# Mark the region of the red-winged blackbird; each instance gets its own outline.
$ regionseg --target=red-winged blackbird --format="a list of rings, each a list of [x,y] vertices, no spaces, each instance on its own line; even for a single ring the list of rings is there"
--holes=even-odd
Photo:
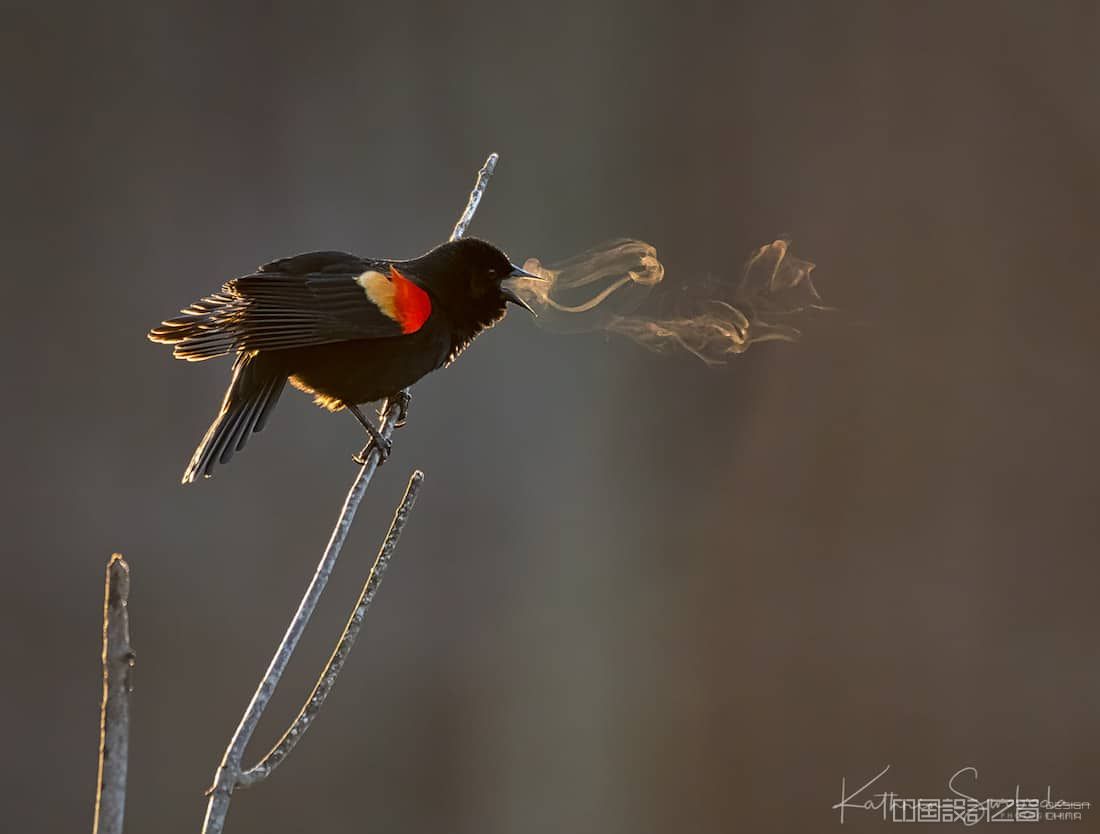
[[[429,372],[453,361],[479,333],[504,317],[507,301],[531,309],[503,281],[511,277],[536,277],[513,265],[502,251],[480,239],[466,238],[440,245],[418,258],[402,261],[371,259],[330,251],[307,253],[266,263],[254,273],[228,281],[220,292],[201,299],[148,333],[151,340],[172,345],[175,358],[199,361],[236,352],[232,380],[218,415],[197,448],[183,476],[184,484],[209,475],[218,463],[225,464],[244,447],[250,433],[262,430],[286,383],[315,396],[315,402],[331,411],[347,408],[365,428],[384,457],[389,448],[357,405],[395,396]]]

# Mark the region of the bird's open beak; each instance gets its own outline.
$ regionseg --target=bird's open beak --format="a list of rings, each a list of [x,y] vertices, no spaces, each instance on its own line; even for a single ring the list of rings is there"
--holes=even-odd
[[[517,277],[522,277],[537,280],[546,280],[543,276],[531,273],[512,263],[512,270],[508,277],[514,278]]]
[[[513,288],[502,285],[500,288],[501,295],[509,302],[524,308],[533,315],[538,316],[534,309],[517,294]]]
[[[501,293],[507,301],[522,307],[533,315],[537,316],[536,311],[526,302],[519,296],[513,288],[502,284],[500,289]],[[518,266],[512,264],[512,272],[506,277],[511,278],[527,278],[541,281],[546,279],[539,275],[534,274],[525,270]]]

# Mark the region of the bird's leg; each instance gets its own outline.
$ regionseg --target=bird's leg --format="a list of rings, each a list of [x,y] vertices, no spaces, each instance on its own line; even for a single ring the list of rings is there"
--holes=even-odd
[[[372,447],[378,448],[379,454],[379,466],[385,462],[392,448],[392,442],[382,436],[380,432],[362,413],[356,405],[346,403],[345,406],[369,434],[371,439],[361,451],[353,457],[354,461],[361,465],[365,464],[367,457]]]

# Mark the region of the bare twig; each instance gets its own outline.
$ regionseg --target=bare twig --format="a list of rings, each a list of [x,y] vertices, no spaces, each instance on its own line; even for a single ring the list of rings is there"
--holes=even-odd
[[[380,461],[380,449],[373,445],[348,494],[327,547],[296,611],[227,748],[210,789],[203,834],[221,834],[234,789],[246,783],[253,784],[265,777],[285,756],[296,743],[296,738],[288,743],[285,752],[270,761],[287,739],[287,735],[256,768],[269,764],[263,777],[242,768],[244,752],[310,619],[331,574],[358,507]],[[472,220],[499,157],[494,152],[487,159],[479,174],[466,206],[451,235],[451,241],[461,238]],[[384,408],[380,433],[386,441],[391,437],[402,410],[392,398]],[[296,736],[311,722],[332,683],[322,686],[329,671],[328,666],[299,718],[303,717],[320,690],[324,691],[315,707]],[[338,654],[361,606],[363,615],[371,599],[361,599],[337,648]],[[412,505],[407,492],[405,517]],[[355,638],[352,634],[345,649],[349,650]],[[343,662],[342,658],[336,665],[336,674]],[[296,721],[287,734],[294,732]],[[396,532],[403,526],[403,518]]]
[[[356,604],[334,651],[309,697],[291,726],[276,745],[259,763],[239,775],[238,787],[248,787],[266,779],[291,751],[309,728],[335,683],[361,629],[366,613],[381,582],[413,506],[424,477],[418,469],[411,476],[404,496],[396,511],[392,522]]]
[[[450,237],[451,241],[457,240],[465,236],[468,226],[472,220],[487,186],[488,182],[494,171],[499,157],[495,152],[489,155],[479,173],[474,187],[470,193],[466,207],[456,224]]]
[[[127,605],[130,586],[130,569],[123,557],[116,553],[111,556],[106,569],[104,602],[102,664],[103,670],[103,695],[101,711],[98,780],[93,834],[122,834],[126,795],[130,712],[131,675],[135,656],[131,646]]]

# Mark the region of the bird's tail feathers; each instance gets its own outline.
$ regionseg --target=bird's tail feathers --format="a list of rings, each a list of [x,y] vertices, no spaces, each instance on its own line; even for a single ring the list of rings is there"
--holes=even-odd
[[[287,375],[283,369],[272,361],[271,356],[262,356],[254,352],[241,353],[234,364],[232,380],[218,415],[197,448],[182,478],[184,484],[190,483],[201,477],[210,477],[216,465],[228,463],[235,453],[243,449],[250,434],[263,429],[287,381]]]

